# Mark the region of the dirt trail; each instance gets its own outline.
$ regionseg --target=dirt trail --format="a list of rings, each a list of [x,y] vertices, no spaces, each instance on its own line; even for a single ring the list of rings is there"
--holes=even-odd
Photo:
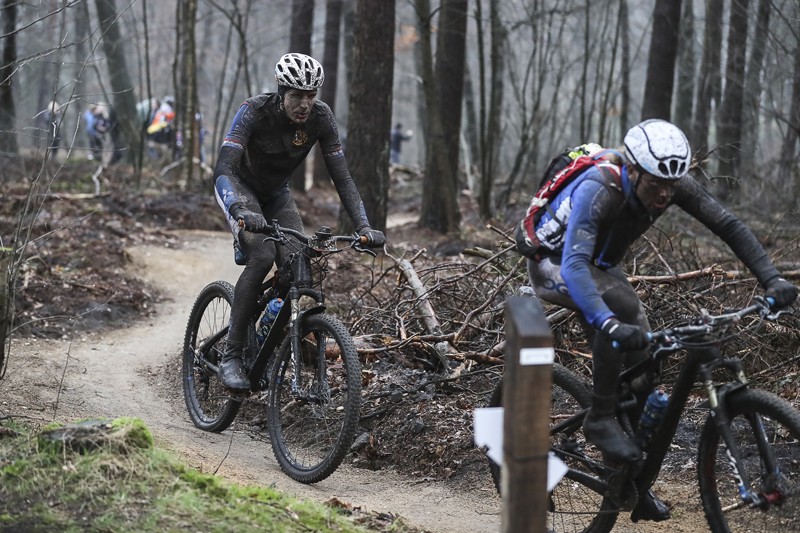
[[[435,533],[487,533],[500,531],[500,500],[488,484],[468,491],[452,489],[447,483],[403,477],[385,470],[371,471],[343,465],[329,479],[312,486],[296,483],[283,474],[275,462],[268,444],[233,428],[221,434],[203,432],[193,427],[181,398],[179,376],[164,373],[178,359],[188,313],[198,292],[208,283],[219,278],[234,283],[240,270],[233,262],[228,234],[195,231],[177,233],[183,245],[179,249],[145,245],[131,249],[134,273],[159,290],[165,298],[151,318],[124,329],[60,340],[15,339],[6,377],[0,384],[0,410],[41,420],[71,421],[78,418],[132,416],[141,418],[150,427],[161,446],[173,450],[193,466],[240,483],[271,486],[294,495],[323,502],[335,497],[364,510],[400,514],[408,523]],[[697,502],[694,480],[677,483],[657,482],[656,489],[674,504],[673,519],[661,524],[632,524],[623,516],[613,531],[630,533],[675,532],[691,533],[708,530]]]
[[[296,483],[280,472],[268,445],[234,429],[218,434],[203,432],[193,426],[179,397],[166,398],[155,380],[148,378],[148,373],[158,374],[168,362],[178,359],[188,313],[198,292],[209,282],[218,279],[235,282],[240,268],[233,264],[229,236],[207,232],[182,232],[184,246],[180,249],[149,246],[130,249],[137,275],[159,289],[166,298],[152,318],[125,329],[68,340],[22,340],[14,342],[6,379],[0,382],[0,402],[4,410],[46,419],[71,420],[81,417],[135,416],[144,420],[162,446],[176,451],[194,466],[242,483],[274,486],[280,490],[302,497],[325,501],[335,497],[367,510],[400,514],[411,524],[439,533],[482,533],[499,531],[501,501],[490,491],[471,493],[455,493],[442,483],[403,478],[384,471],[375,472],[343,466],[327,480],[311,486]],[[20,405],[13,398],[39,398],[31,405]]]

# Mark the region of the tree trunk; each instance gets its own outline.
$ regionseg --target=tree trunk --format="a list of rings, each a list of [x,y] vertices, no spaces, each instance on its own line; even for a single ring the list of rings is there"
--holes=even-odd
[[[732,0],[729,27],[724,96],[717,118],[720,148],[719,153],[720,159],[718,173],[723,179],[718,189],[721,198],[730,198],[739,189],[738,176],[742,131],[743,88],[745,80],[745,67],[748,24],[747,16],[749,0]]]
[[[387,217],[389,184],[389,145],[387,132],[391,131],[394,54],[394,40],[386,38],[386,28],[395,28],[395,0],[358,0],[356,6],[356,23],[353,39],[352,83],[350,88],[347,160],[352,175],[362,197],[368,218],[373,228],[385,230]],[[352,229],[352,223],[341,208],[339,219],[341,229]]]
[[[800,134],[800,37],[797,37],[794,53],[793,77],[791,95],[791,104],[788,117],[785,118],[788,126],[783,139],[780,160],[782,168],[786,171],[786,175],[794,175],[794,186],[789,188],[788,197],[792,198],[800,194],[800,175],[798,161],[795,151]],[[795,28],[800,30],[800,7],[795,12]],[[800,36],[800,31],[795,34]]]
[[[180,69],[180,86],[176,92],[181,96],[177,103],[176,123],[181,135],[181,154],[184,160],[183,167],[183,174],[187,189],[193,190],[194,158],[198,155],[196,151],[199,133],[196,129],[198,108],[197,87],[197,68],[195,40],[197,11],[198,7],[197,0],[183,0],[179,5],[179,21],[180,25],[178,33],[179,38],[177,50]]]
[[[629,118],[630,108],[630,89],[631,85],[630,78],[631,65],[630,56],[630,35],[628,31],[623,31],[621,44],[622,48],[621,69],[621,80],[620,97],[621,101],[620,106],[620,130],[618,138],[622,139],[627,131],[632,125]],[[629,24],[629,16],[627,0],[620,0],[618,19],[618,23],[621,28],[627,28]]]
[[[491,81],[489,85],[489,102],[487,130],[481,160],[480,188],[478,197],[480,214],[484,220],[489,220],[494,214],[494,206],[492,202],[492,193],[494,186],[494,175],[498,168],[499,150],[502,126],[502,117],[504,66],[504,61],[507,33],[501,22],[499,11],[501,3],[497,0],[491,0],[489,17],[490,23],[491,44],[490,53],[490,71]]]
[[[746,71],[746,80],[744,90],[744,104],[742,108],[742,136],[741,141],[745,158],[741,160],[740,175],[744,177],[752,177],[756,171],[756,148],[758,143],[762,87],[762,77],[764,70],[764,62],[769,34],[769,23],[772,0],[759,0],[758,7],[755,34],[749,60]]]
[[[691,130],[692,125],[695,70],[694,19],[693,2],[688,1],[684,3],[678,47],[678,54],[677,81],[674,123],[688,134]]]
[[[325,48],[323,55],[322,63],[325,74],[325,81],[319,93],[319,99],[326,103],[335,113],[337,94],[338,71],[341,34],[341,28],[343,5],[343,0],[327,0],[324,44]],[[314,185],[321,185],[329,183],[329,177],[319,147],[315,151],[313,179]]]
[[[459,187],[458,179],[459,145],[462,106],[468,0],[442,0],[437,41],[435,78],[429,78],[423,83],[430,83],[435,79],[433,107],[428,106],[428,118],[431,124],[431,138],[426,160],[426,174],[423,184],[423,194],[420,218],[420,225],[441,233],[450,233],[459,230],[460,216],[458,201]]]
[[[648,61],[648,66],[642,110],[642,119],[659,118],[670,120],[671,106],[675,65],[677,55],[681,12],[681,0],[656,0],[653,15],[652,33]]]
[[[290,32],[289,52],[299,53],[311,55],[311,41],[313,25],[314,5],[314,0],[293,0],[292,5],[292,16]],[[306,163],[304,160],[293,172],[291,180],[291,188],[298,191],[306,191]]]
[[[113,96],[113,105],[117,121],[116,127],[120,129],[119,140],[122,146],[115,146],[115,149],[126,149],[126,160],[134,166],[139,160],[139,151],[140,147],[139,136],[141,130],[137,127],[136,114],[136,99],[125,56],[126,42],[122,39],[117,21],[117,13],[115,0],[96,0],[96,9],[103,35],[102,39]]]
[[[6,36],[2,41],[2,56],[0,56],[0,155],[16,156],[19,152],[15,129],[16,113],[12,87],[12,83],[14,79],[13,73],[16,66],[16,27],[18,0],[2,0],[0,7],[0,20],[2,24],[0,28],[0,33]]]
[[[721,62],[723,0],[706,0],[705,12],[706,16],[702,61],[698,75],[697,92],[693,125],[690,137],[691,144],[695,150],[707,151],[709,144],[708,140],[710,120],[714,109],[719,107],[721,91],[721,76],[720,72]]]

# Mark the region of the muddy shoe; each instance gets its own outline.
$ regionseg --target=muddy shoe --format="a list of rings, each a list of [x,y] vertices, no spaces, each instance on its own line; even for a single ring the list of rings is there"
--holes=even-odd
[[[601,451],[607,459],[619,463],[628,463],[638,461],[641,457],[641,450],[633,441],[629,439],[617,420],[615,415],[616,397],[604,397],[594,395],[592,406],[586,416],[583,425],[584,436]]]
[[[243,370],[241,357],[229,357],[223,359],[218,368],[218,377],[224,386],[234,391],[241,392],[250,390],[250,382]]]
[[[642,520],[658,522],[668,520],[671,516],[669,506],[655,495],[652,490],[648,490],[647,494],[642,498],[631,514],[631,521],[636,522]]]

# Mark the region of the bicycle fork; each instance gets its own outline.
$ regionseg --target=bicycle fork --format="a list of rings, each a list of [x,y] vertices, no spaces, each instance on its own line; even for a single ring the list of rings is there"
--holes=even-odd
[[[780,502],[783,496],[780,492],[774,490],[767,493],[750,490],[751,482],[746,469],[742,467],[743,463],[741,452],[730,430],[731,421],[726,410],[727,396],[746,387],[747,381],[741,366],[736,364],[736,368],[732,368],[736,376],[736,382],[728,386],[724,386],[718,390],[711,378],[710,372],[706,367],[701,370],[703,381],[708,397],[710,411],[725,450],[726,456],[731,467],[734,480],[742,504],[766,510],[769,506]],[[756,413],[750,413],[745,416],[754,435],[759,451],[759,455],[763,460],[762,467],[768,476],[779,476],[779,470],[771,448],[768,441],[761,417]]]
[[[292,287],[289,293],[289,297],[291,313],[290,318],[290,330],[291,362],[293,373],[291,387],[291,396],[297,400],[315,403],[319,403],[326,400],[326,396],[328,389],[325,367],[325,339],[317,339],[319,343],[315,355],[317,359],[313,388],[309,387],[304,393],[301,379],[302,359],[302,349],[301,340],[303,336],[302,323],[305,316],[309,314],[318,314],[325,310],[318,293],[312,290]],[[300,310],[300,299],[302,295],[310,296],[316,300],[318,305],[308,309]]]

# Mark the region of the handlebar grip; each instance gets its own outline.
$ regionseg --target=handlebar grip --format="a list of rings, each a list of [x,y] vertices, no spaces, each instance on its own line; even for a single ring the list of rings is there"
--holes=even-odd
[[[620,344],[617,340],[612,340],[612,344],[611,342],[612,347],[616,350],[620,349]],[[646,339],[647,337],[648,342],[652,342],[654,338],[654,336],[652,332],[648,331],[646,334]]]
[[[776,303],[774,298],[770,296],[768,296],[767,298],[766,296],[766,301],[770,307],[771,309],[775,304]]]
[[[362,245],[368,245],[370,240],[366,235],[363,235],[358,238],[358,243]]]

